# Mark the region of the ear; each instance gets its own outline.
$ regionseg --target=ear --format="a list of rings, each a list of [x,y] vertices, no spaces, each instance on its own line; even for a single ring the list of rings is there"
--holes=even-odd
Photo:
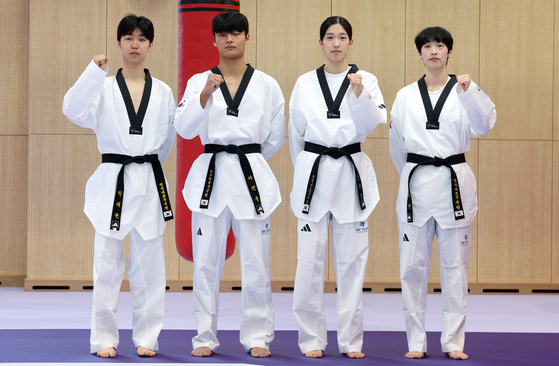
[[[119,49],[121,49],[121,45],[120,41],[117,41],[117,45]]]
[[[323,41],[321,40],[319,40],[319,45],[320,43],[321,48],[324,48]]]
[[[449,50],[447,56],[448,59],[452,54],[452,50]]]
[[[149,46],[147,51],[149,52],[153,46],[153,42],[151,42]]]
[[[246,37],[245,44],[248,44],[250,41],[250,34],[246,34]]]
[[[349,43],[349,47],[350,49],[353,43],[353,39],[351,39]]]

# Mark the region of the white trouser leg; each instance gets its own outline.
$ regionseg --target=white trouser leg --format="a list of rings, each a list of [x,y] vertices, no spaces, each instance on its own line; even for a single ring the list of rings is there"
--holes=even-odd
[[[94,242],[94,253],[93,276],[94,289],[93,290],[92,313],[90,344],[90,352],[95,353],[111,347],[117,348],[119,343],[119,338],[118,327],[115,315],[118,308],[118,298],[125,269],[124,257],[122,249],[122,240],[118,240],[101,235],[96,232]]]
[[[192,340],[192,345],[194,349],[201,347],[208,347],[215,351],[219,345],[217,337],[217,320],[219,304],[219,284],[222,276],[226,254],[227,238],[231,224],[231,213],[227,207],[216,219],[201,213],[192,212],[192,235],[194,266],[193,277],[193,291],[194,313],[198,334]]]
[[[455,350],[463,351],[465,340],[465,323],[467,302],[468,286],[468,261],[470,249],[471,225],[463,228],[449,229],[442,229],[437,226],[437,232],[441,281],[442,301],[443,319],[441,339],[442,352],[447,353]]]
[[[270,234],[270,217],[265,220],[232,220],[233,231],[239,245],[242,285],[241,306],[240,341],[247,353],[252,347],[259,347],[269,350],[270,344],[274,337],[274,314],[271,288],[269,258]]]
[[[430,268],[430,263],[431,247],[435,232],[435,220],[432,218],[426,222],[424,226],[420,227],[398,221],[400,236],[400,272],[406,329],[409,351],[412,352],[427,352],[427,343],[425,327],[425,317],[427,294],[428,289],[427,285]]]
[[[328,234],[331,214],[327,213],[318,223],[299,219],[297,228],[298,232],[298,246],[297,255],[298,261],[294,286],[293,305],[293,311],[299,327],[299,338],[298,343],[302,354],[316,350],[325,350],[327,343],[327,326],[323,306],[324,274],[328,240]]]
[[[166,274],[163,241],[163,236],[149,240],[144,240],[134,228],[130,234],[130,251],[128,271],[128,276],[131,292],[134,298],[133,313],[133,329],[132,338],[136,348],[142,346],[151,350],[158,350],[158,337],[164,322]]]
[[[363,341],[363,318],[362,291],[369,249],[368,242],[368,221],[340,224],[332,217],[332,250],[337,282],[337,303],[338,325],[337,333],[339,353],[361,352]]]

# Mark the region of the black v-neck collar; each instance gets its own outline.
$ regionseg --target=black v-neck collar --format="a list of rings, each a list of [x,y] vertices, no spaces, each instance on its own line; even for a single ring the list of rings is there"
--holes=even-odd
[[[122,74],[122,69],[119,69],[116,76],[116,79],[126,107],[130,124],[130,134],[142,134],[142,125],[149,102],[152,88],[152,79],[148,69],[144,69],[145,75],[145,85],[140,105],[137,114],[136,114],[132,100],[123,75]]]
[[[245,72],[238,88],[234,100],[231,96],[229,90],[225,81],[219,85],[228,108],[227,109],[227,115],[231,115],[237,117],[239,112],[238,109],[255,69],[248,63]],[[222,75],[218,67],[216,65],[211,71],[212,73]]]
[[[340,114],[339,110],[344,96],[350,84],[350,82],[347,76],[349,74],[356,73],[359,69],[355,64],[351,64],[349,70],[346,74],[346,76],[342,83],[338,92],[335,100],[333,100],[326,78],[324,68],[325,65],[323,65],[316,70],[317,76],[325,101],[327,108],[327,118],[340,118]]]
[[[438,125],[438,120],[445,102],[448,97],[453,86],[457,83],[457,79],[455,75],[449,75],[450,79],[447,83],[442,92],[436,104],[434,110],[431,102],[425,80],[425,75],[418,81],[418,85],[428,120],[426,121],[429,123],[434,123]]]

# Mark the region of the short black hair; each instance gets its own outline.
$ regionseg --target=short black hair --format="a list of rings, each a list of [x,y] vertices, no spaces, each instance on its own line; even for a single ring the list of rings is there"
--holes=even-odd
[[[320,29],[320,40],[322,41],[329,27],[336,24],[340,24],[344,29],[348,35],[350,41],[351,39],[352,41],[352,29],[351,25],[348,20],[343,17],[339,16],[332,16],[328,18],[321,24]]]
[[[247,17],[243,14],[238,12],[225,12],[219,14],[213,18],[212,23],[212,33],[215,38],[215,34],[220,33],[231,33],[235,31],[240,32],[245,32],[245,38],[249,32],[249,25]]]
[[[415,44],[417,49],[420,54],[421,52],[421,48],[427,43],[435,41],[436,42],[440,42],[446,45],[449,51],[451,51],[453,46],[453,39],[451,34],[446,29],[439,27],[428,27],[423,30],[416,36],[415,40]]]
[[[134,14],[127,14],[120,22],[117,28],[117,39],[120,43],[121,38],[126,35],[133,33],[136,28],[139,28],[143,35],[152,43],[154,38],[154,30],[153,23],[147,18],[143,16],[139,16],[139,17]]]

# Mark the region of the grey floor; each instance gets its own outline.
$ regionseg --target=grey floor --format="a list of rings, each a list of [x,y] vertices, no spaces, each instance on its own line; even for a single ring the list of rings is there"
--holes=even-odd
[[[0,329],[86,329],[90,328],[91,292],[26,292],[20,287],[0,287]],[[555,333],[559,331],[559,295],[469,295],[468,302],[467,332],[516,332]],[[369,331],[405,331],[401,299],[400,294],[364,294],[364,330]],[[166,316],[164,329],[195,329],[191,292],[179,293],[166,293]],[[218,328],[225,330],[238,330],[240,321],[240,293],[222,293],[220,297],[220,306]],[[273,293],[276,330],[296,330],[297,326],[291,310],[292,293]],[[428,331],[441,331],[441,295],[429,294],[428,299],[426,326]],[[119,300],[119,308],[117,315],[120,329],[130,329],[132,324],[131,310],[133,299],[129,292],[121,292]],[[336,330],[337,318],[335,309],[336,294],[327,293],[324,298],[325,310],[329,330]]]

